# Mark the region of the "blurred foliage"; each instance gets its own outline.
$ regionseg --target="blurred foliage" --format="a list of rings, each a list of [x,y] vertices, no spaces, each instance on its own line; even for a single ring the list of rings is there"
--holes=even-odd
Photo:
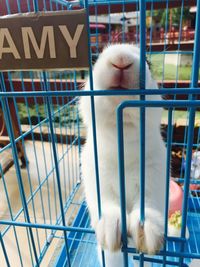
[[[170,24],[170,17],[171,15],[172,24],[171,26],[179,27],[179,26],[181,22],[181,15],[182,17],[182,26],[184,26],[188,20],[190,20],[194,16],[190,11],[190,7],[185,7],[183,8],[179,7],[181,8],[165,9],[154,10],[152,14],[151,11],[147,11],[147,17],[151,17],[152,16],[152,21],[148,19],[147,21],[147,25],[149,28],[151,23],[153,26],[157,24],[161,24],[159,25],[164,28],[167,26],[167,30],[169,30]]]
[[[37,105],[31,105],[27,106],[23,103],[19,103],[18,106],[19,115],[21,124],[30,124],[35,125],[39,123],[48,117],[46,104],[41,105],[35,104]],[[62,126],[62,127],[70,124],[75,123],[80,119],[78,113],[77,107],[78,106],[74,105],[67,106],[60,110],[61,106],[56,105],[52,105],[52,118],[54,122],[56,127]]]

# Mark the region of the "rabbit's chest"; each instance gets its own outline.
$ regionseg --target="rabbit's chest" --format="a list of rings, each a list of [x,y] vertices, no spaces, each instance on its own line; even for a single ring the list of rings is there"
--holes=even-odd
[[[134,200],[138,198],[139,186],[139,168],[138,164],[135,163],[137,162],[132,162],[132,164],[125,164],[124,172],[124,176],[120,177],[118,161],[116,160],[115,162],[111,161],[109,163],[108,159],[103,166],[100,166],[100,178],[102,197],[112,196],[113,200],[114,198],[120,205],[120,196],[122,192],[122,187],[120,187],[120,183],[121,184],[120,180],[124,181],[125,185],[125,190],[127,209],[131,209]]]

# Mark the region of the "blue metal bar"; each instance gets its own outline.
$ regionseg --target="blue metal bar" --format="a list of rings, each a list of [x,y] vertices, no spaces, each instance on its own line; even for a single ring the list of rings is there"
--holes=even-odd
[[[19,0],[17,0],[18,13],[21,13],[21,8]]]
[[[144,256],[144,261],[146,262],[155,263],[162,264],[161,266],[163,266],[163,260],[161,259],[156,258],[154,257],[152,258]],[[166,264],[169,266],[178,266],[179,263],[174,261],[166,260]],[[138,260],[139,258],[139,256],[133,256],[134,259]],[[187,264],[183,264],[182,267],[187,267]]]
[[[74,162],[74,156],[73,149],[70,150],[71,156],[71,167],[72,183],[72,187],[74,187],[76,183],[75,178]],[[69,125],[70,137],[70,143],[72,143],[72,124],[70,121]],[[71,110],[70,106],[68,106],[68,110],[71,115]],[[72,77],[73,73],[71,72],[69,73],[70,77]],[[72,91],[72,85],[70,82],[70,88]],[[71,80],[71,78],[69,79]]]
[[[109,44],[113,41],[111,37],[111,15],[110,17],[111,11],[111,6],[109,2],[108,9],[108,17],[109,15],[108,22],[108,33],[109,37],[108,42]]]
[[[79,181],[81,181],[81,172],[80,168],[81,164],[81,155],[80,157],[81,153],[81,138],[80,125],[81,121],[80,123],[79,111],[78,107],[78,103],[77,103],[76,107],[77,111],[76,109],[77,117],[77,126],[78,142],[78,147],[79,163]]]
[[[139,20],[138,16],[139,12],[139,1],[137,1],[136,4],[136,41],[135,39],[136,43],[137,47],[139,43]]]
[[[126,22],[123,18],[125,18],[125,2],[127,1],[123,0],[122,1],[121,6],[122,8],[122,43],[125,43],[126,39],[125,38],[125,28],[126,30],[125,24]]]
[[[7,14],[11,14],[10,6],[8,0],[6,0],[6,2]]]
[[[51,110],[50,101],[48,97],[47,96],[46,102],[47,100],[47,106],[49,122],[51,137],[53,153],[53,155],[55,166],[56,176],[58,192],[59,196],[60,210],[62,218],[62,223],[64,227],[65,225],[65,217],[63,205],[62,194],[60,179],[60,174],[58,164],[58,162],[56,150],[55,139],[53,125],[51,114]],[[68,263],[69,267],[71,267],[69,251],[67,240],[67,235],[65,231],[63,231],[67,253],[67,254],[69,261]],[[48,91],[48,84],[46,74],[47,73],[43,72],[44,86],[47,91]]]
[[[66,178],[66,172],[65,163],[63,159],[63,163],[64,179],[64,201],[68,200],[67,199],[67,195],[66,191],[67,187]],[[61,123],[59,123],[61,136],[62,150],[62,154],[64,154],[63,136],[62,130]],[[61,90],[63,90],[63,85],[62,81],[61,72],[59,75],[60,78],[60,82]],[[59,113],[60,118],[61,118],[62,110],[59,108],[58,107]],[[56,80],[56,76],[54,72],[54,77],[55,85],[57,88]],[[64,100],[62,96],[62,106],[64,106]],[[59,99],[57,96],[57,102],[59,106]],[[63,113],[64,115],[64,112]]]
[[[46,7],[46,0],[43,0],[44,10],[46,11],[47,10]]]
[[[86,233],[93,234],[95,233],[93,229],[87,228],[72,227],[68,226],[58,225],[42,224],[36,223],[33,224],[33,223],[22,222],[6,220],[0,220],[0,225],[9,225],[21,227],[33,228],[44,229],[56,230],[68,232],[73,231],[71,232],[75,232]]]
[[[68,185],[69,191],[72,190],[71,181],[72,180],[71,175],[70,169],[69,156],[67,158],[67,166],[68,174],[67,172],[68,176]],[[66,135],[67,137],[68,126],[67,122],[65,125],[66,131]],[[69,146],[67,141],[66,140],[67,148],[68,151],[69,147]],[[66,109],[69,110],[68,106]]]
[[[169,6],[169,1],[167,0],[166,3],[166,8],[165,23],[165,34],[164,45],[163,50],[166,51],[167,42],[167,38],[168,26],[168,22]],[[163,60],[162,71],[162,84],[164,80],[165,70],[165,58],[166,52],[165,52],[163,56]]]
[[[158,252],[156,256],[164,256],[171,257],[175,258],[182,257],[190,259],[200,259],[200,255],[198,253],[194,253],[190,254],[192,253],[182,252],[178,252],[175,250],[173,251],[162,251]],[[124,249],[129,253],[134,254],[138,254],[137,250],[134,248],[133,248],[128,247]],[[122,251],[124,250],[122,246]]]
[[[186,162],[186,167],[184,179],[184,196],[182,208],[182,218],[181,233],[181,237],[184,238],[186,233],[187,214],[188,204],[189,189],[190,181],[191,163],[192,153],[192,148],[194,135],[195,115],[195,108],[191,108],[190,110],[189,117],[188,136],[187,141]],[[196,31],[195,32],[194,49],[194,53],[192,69],[192,76],[191,87],[193,88],[197,88],[198,86],[199,71],[200,49],[200,0],[197,0],[197,4],[196,23],[195,27]],[[180,257],[179,264],[180,267],[182,266],[183,262],[183,257]],[[195,102],[195,97],[194,95],[190,95],[190,99],[193,99],[193,102]],[[184,250],[184,244],[185,243],[181,244],[181,252],[185,251]]]
[[[67,189],[67,183],[66,170],[65,163],[63,159],[64,178],[65,194],[65,202],[67,198],[66,187]],[[62,106],[66,106],[64,104],[64,99],[62,96]],[[63,84],[60,80],[61,91],[63,88]],[[59,108],[60,111],[64,114],[64,113],[66,110],[65,108],[62,112],[62,109]],[[64,147],[62,144],[63,153],[64,155]],[[67,127],[67,124],[65,120],[65,124],[66,126],[64,127]],[[70,176],[68,176],[69,181],[70,180]],[[60,77],[61,79],[61,76]],[[62,127],[61,128],[62,130]],[[69,189],[70,191],[70,188]]]
[[[26,0],[27,4],[28,12],[31,12],[30,4],[30,0]]]
[[[75,156],[74,154],[75,164],[75,184],[77,184],[79,177],[78,169],[77,158],[77,152],[75,148],[74,150],[74,152]],[[74,123],[76,119],[75,108],[72,109],[73,126],[74,135],[77,136],[76,127],[77,129],[77,123],[78,122]],[[74,71],[73,75],[72,80],[74,80],[76,84],[76,71]]]
[[[140,113],[140,221],[141,225],[143,225],[145,218],[145,108],[141,106]],[[146,83],[146,3],[142,0],[139,1],[140,15],[140,89],[145,89]],[[140,100],[145,100],[145,93],[144,95],[140,95]]]
[[[168,114],[168,120],[167,139],[167,149],[166,168],[166,184],[165,203],[165,224],[164,235],[166,238],[168,231],[168,219],[169,201],[169,197],[170,189],[169,191],[170,185],[170,178],[171,160],[171,155],[172,137],[172,109],[169,109]],[[164,256],[163,261],[163,266],[165,267],[167,263],[166,256]],[[167,247],[166,240],[165,241],[163,250],[166,251]]]
[[[183,151],[183,156],[184,154],[184,153],[186,150],[187,137],[188,129],[189,113],[187,110],[187,112],[186,125],[184,133],[184,139],[182,151]],[[183,171],[184,171],[182,166],[181,165],[181,170],[180,177],[183,177]],[[183,161],[184,157],[184,155],[182,159]],[[175,95],[174,98],[176,98]]]
[[[153,55],[151,54],[158,55],[166,55],[170,54],[174,55],[172,54],[178,55],[176,54],[181,55],[193,55],[193,51],[169,51],[166,50],[162,51],[158,51],[160,52],[156,51],[146,51],[146,55],[147,54]]]
[[[149,55],[149,61],[151,62],[152,51],[152,47],[153,33],[153,24],[151,24],[150,30],[149,35],[150,33],[150,38],[149,43],[150,41],[149,49],[148,53],[146,51],[146,54],[150,54]],[[153,21],[152,18],[153,20],[153,15],[154,7],[153,2],[151,2],[151,6],[150,13],[151,21]]]
[[[0,166],[0,171],[1,177],[3,184],[6,197],[8,207],[10,215],[11,220],[14,220],[13,215],[12,209],[10,201],[8,192],[6,184],[5,179],[1,165]],[[22,257],[19,245],[18,237],[17,234],[16,229],[17,228],[13,227],[14,236],[15,236],[16,243],[18,254],[20,261],[21,267],[25,266],[23,264]],[[3,236],[2,232],[0,232],[0,236],[2,239],[3,241]],[[33,260],[32,263],[33,265]],[[32,257],[31,258],[32,260]]]
[[[100,96],[104,95],[111,96],[118,95],[116,96],[125,95],[129,96],[132,95],[163,95],[167,94],[171,95],[176,94],[174,95],[187,94],[192,94],[199,95],[200,93],[200,89],[199,87],[196,89],[192,88],[190,89],[186,88],[176,89],[154,89],[142,90],[138,89],[130,90],[96,90],[92,91],[88,90],[84,90],[78,91],[80,90],[69,91],[71,90],[52,92],[54,91],[44,92],[46,91],[24,92],[0,92],[0,98],[3,97],[11,98],[16,97],[29,97],[34,98],[32,97],[59,96]],[[165,102],[163,99],[163,103]]]
[[[142,228],[144,226],[145,218],[145,115],[146,111],[144,107],[141,107],[140,110],[140,223]],[[139,0],[140,18],[140,80],[139,85],[140,89],[144,90],[146,87],[146,1],[140,0]],[[140,253],[139,260],[140,258],[140,267],[144,267],[144,261],[143,257],[144,257],[143,253]],[[145,93],[144,95],[140,95],[140,99],[141,101],[145,101]]]
[[[95,106],[94,102],[94,98],[91,94],[91,106],[92,120],[93,128],[92,126],[93,131],[93,135],[94,151],[95,166],[96,180],[97,191],[98,209],[99,217],[101,217],[101,201],[100,192],[99,173],[98,159],[97,146],[97,142],[96,125]],[[85,5],[87,17],[87,23],[88,39],[88,43],[89,51],[88,49],[89,67],[89,75],[90,91],[88,92],[94,92],[93,83],[92,63],[92,60],[90,46],[90,37],[89,20],[88,1],[89,0],[85,0]]]
[[[3,239],[0,231],[0,241],[2,248],[5,259],[7,266],[8,267],[10,267],[11,266],[9,262],[8,255],[6,251],[6,250]]]
[[[96,177],[96,189],[97,195],[98,211],[98,215],[100,219],[102,211],[101,208],[101,196],[100,189],[99,172],[98,157],[97,140],[96,125],[95,106],[94,102],[94,98],[92,95],[90,99],[91,101],[91,105],[92,125],[93,138],[94,152],[95,171]],[[88,44],[88,49],[89,69],[89,78],[90,90],[91,92],[94,91],[93,82],[92,63],[92,59],[90,42],[91,38],[90,37],[90,31],[89,22],[90,24],[89,17],[89,13],[88,0],[84,0],[85,10],[86,8],[87,22],[87,30],[88,36],[87,40]],[[105,258],[104,251],[102,251],[102,263],[103,267],[105,267]]]
[[[180,0],[182,1],[181,6],[181,14],[180,18],[179,31],[178,44],[177,51],[177,62],[176,66],[177,64],[176,69],[176,83],[175,87],[177,87],[177,83],[179,75],[179,65],[178,60],[179,62],[180,54],[179,55],[178,51],[180,51],[181,42],[182,34],[183,14],[184,4],[184,0]]]
[[[76,3],[70,3],[70,1],[58,0],[52,0],[52,2],[55,2],[57,4],[61,4],[62,6],[69,7],[69,6],[74,4],[75,5],[79,3],[77,0]]]
[[[33,0],[34,12],[38,12],[39,10],[38,5],[38,1],[37,0]]]
[[[182,108],[185,107],[185,108],[192,107],[196,108],[200,106],[200,100],[193,101],[193,100],[184,101],[178,100],[170,101],[164,101],[160,100],[160,101],[149,100],[147,101],[127,100],[128,101],[124,101],[117,107],[120,109],[122,109],[130,107],[149,107],[162,108],[182,107]]]
[[[139,0],[140,18],[140,89],[145,89],[146,75],[146,1],[140,0]],[[144,96],[143,97],[144,99]]]
[[[200,51],[200,0],[197,0],[197,6],[196,21],[195,30],[196,28],[195,35],[194,48],[194,52],[192,68],[192,73],[191,88],[198,88],[199,69]]]
[[[94,37],[95,35],[95,45],[96,51],[99,51],[99,37],[98,39],[99,31],[98,33],[99,29],[96,27]],[[97,26],[98,24],[98,5],[95,5],[95,22]]]
[[[119,173],[120,199],[121,213],[122,233],[122,242],[124,250],[123,251],[124,263],[124,267],[128,267],[128,254],[126,250],[128,243],[127,236],[127,232],[126,213],[126,195],[125,178],[124,159],[124,142],[123,123],[123,111],[118,108],[117,111],[117,124],[118,144],[118,159]]]
[[[102,0],[97,0],[99,1],[94,0],[90,0],[89,2],[89,6],[100,5],[108,5],[110,3],[113,5],[119,4],[122,5],[124,0],[108,0],[110,1]],[[152,3],[150,2],[159,3],[164,3],[167,1],[165,0],[145,0],[146,3]],[[138,0],[126,0],[126,4],[130,4],[129,3],[133,4],[133,3],[137,4],[138,2]],[[175,0],[169,0],[169,2],[173,2]]]

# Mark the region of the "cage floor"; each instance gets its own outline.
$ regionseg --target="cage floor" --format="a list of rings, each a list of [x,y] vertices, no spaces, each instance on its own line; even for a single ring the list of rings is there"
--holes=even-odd
[[[95,234],[72,233],[72,231],[69,235],[69,239],[70,257],[71,266],[76,267],[81,267],[85,266],[90,267],[100,267],[97,252]],[[200,242],[200,234],[199,230],[200,226],[200,214],[196,213],[189,213],[187,222],[187,226],[189,231],[189,238],[186,243],[184,253],[187,253],[200,256],[199,254]],[[81,227],[88,228],[90,224],[90,221],[86,205],[83,203],[80,207],[78,214],[74,222],[74,227]],[[65,246],[63,245],[61,252],[56,260],[55,267],[67,266],[67,259]],[[173,242],[167,241],[167,251],[173,253],[178,253],[180,250],[180,244]],[[167,267],[177,266],[174,263],[179,261],[179,258],[175,257],[168,257],[165,259],[169,262],[173,263],[164,265]],[[163,263],[154,263],[147,265],[153,267],[159,267],[163,266]],[[184,260],[185,266],[190,266],[191,259],[185,258]],[[155,256],[154,259],[163,261],[163,257],[159,256]],[[134,267],[131,261],[131,255],[130,253],[129,263],[129,267]],[[193,267],[199,267],[200,262],[198,259],[197,262]]]

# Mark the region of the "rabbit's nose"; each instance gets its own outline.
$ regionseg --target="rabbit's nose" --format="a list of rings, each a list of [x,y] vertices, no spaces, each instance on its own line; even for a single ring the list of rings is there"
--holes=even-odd
[[[118,69],[121,70],[125,70],[131,67],[132,65],[132,63],[128,64],[113,64],[112,62],[112,65],[113,67]]]

